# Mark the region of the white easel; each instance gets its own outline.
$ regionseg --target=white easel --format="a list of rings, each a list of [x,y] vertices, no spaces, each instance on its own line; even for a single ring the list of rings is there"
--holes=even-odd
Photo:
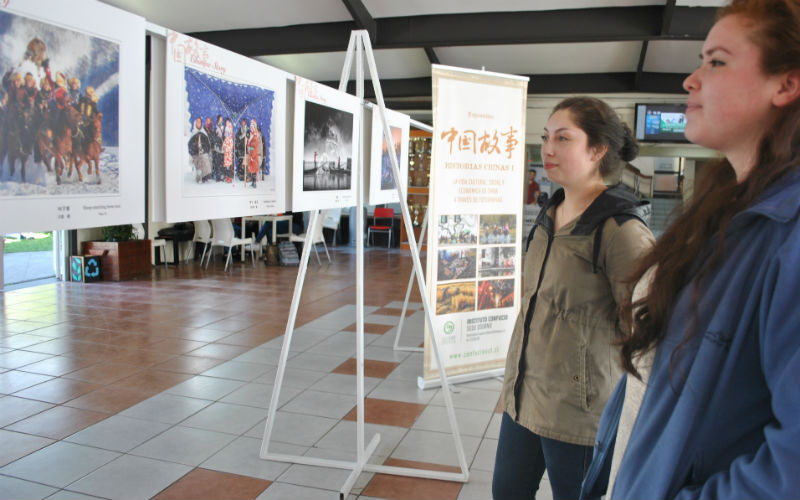
[[[399,345],[412,289],[414,280],[415,270],[412,269],[407,287],[406,293],[397,327],[393,346],[393,350],[397,351],[414,352],[424,352],[424,348],[416,346],[403,346]],[[505,370],[504,367],[485,371],[448,376],[448,382],[451,384],[463,383],[490,378],[502,378]],[[429,206],[424,215],[419,241],[416,247],[416,256],[412,250],[413,258],[418,258],[424,240],[426,236],[431,207]],[[417,384],[420,389],[429,389],[443,386],[439,380],[426,380],[424,377],[420,376]],[[414,125],[423,130],[432,131],[433,129],[421,123],[412,121]],[[426,297],[426,290],[424,280],[420,285],[420,292],[422,297]],[[410,244],[413,244],[413,236],[412,234]],[[437,361],[441,361],[440,359],[437,354]]]
[[[416,346],[400,346],[399,342],[402,331],[414,280],[414,269],[410,275],[406,293],[397,327],[393,348],[395,351],[420,352],[424,352],[424,348]],[[428,207],[423,218],[423,222],[421,226],[420,238],[417,244],[417,255],[419,255],[426,235],[430,207]],[[425,297],[426,292],[425,288],[421,288],[421,296]]]
[[[310,255],[310,245],[304,245],[279,361],[274,387],[269,406],[260,455],[260,459],[353,470],[340,491],[340,499],[345,499],[361,472],[366,471],[412,477],[467,482],[469,478],[468,466],[457,424],[451,395],[436,335],[431,336],[433,348],[438,361],[443,395],[461,469],[460,473],[445,472],[403,467],[370,464],[366,461],[375,452],[381,436],[377,433],[368,445],[364,446],[364,292],[363,173],[357,179],[357,202],[356,275],[357,279],[356,298],[357,329],[356,333],[357,379],[357,404],[356,461],[335,460],[293,455],[271,453],[268,448],[274,423],[303,285]],[[389,151],[394,151],[394,145],[386,116],[386,110],[370,41],[367,30],[352,31],[338,90],[345,91],[349,77],[354,53],[356,57],[356,96],[363,101],[364,89],[363,61],[366,57],[379,109],[385,138],[389,145]],[[389,154],[405,227],[408,231],[412,262],[420,289],[425,290],[423,274],[404,189],[400,182],[399,166],[395,155]],[[312,235],[320,221],[319,210],[311,212],[308,231]],[[430,330],[434,331],[430,309],[427,299],[423,293],[423,306]]]
[[[397,327],[393,349],[397,351],[418,352],[424,352],[424,348],[415,346],[400,346],[399,341],[401,336],[414,279],[414,271],[412,270],[409,280],[405,297]],[[493,370],[449,376],[447,381],[451,384],[463,383],[490,378],[503,377],[505,368],[498,368]],[[425,380],[424,377],[418,377],[418,387],[421,389],[427,389],[439,387],[441,385],[440,380]],[[425,214],[422,225],[420,240],[417,244],[417,256],[419,255],[426,232],[428,221],[428,215],[430,212],[430,206]],[[425,293],[424,282],[421,286],[421,296],[426,297]],[[437,355],[437,360],[441,359]]]

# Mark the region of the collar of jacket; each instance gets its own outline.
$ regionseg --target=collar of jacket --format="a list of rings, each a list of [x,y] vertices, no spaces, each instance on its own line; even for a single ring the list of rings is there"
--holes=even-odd
[[[645,200],[640,200],[619,185],[607,188],[589,206],[580,217],[570,235],[588,235],[600,224],[610,217],[635,217],[641,220],[647,226],[652,210],[650,202]],[[563,188],[558,190],[549,198],[548,202],[541,210],[536,220],[535,224],[543,229],[551,236],[554,232],[554,221],[548,214],[549,208],[557,206],[566,198]]]
[[[729,231],[743,227],[757,217],[767,217],[780,223],[784,223],[796,217],[800,209],[800,165],[787,173],[764,192],[755,203],[733,217],[729,225]]]

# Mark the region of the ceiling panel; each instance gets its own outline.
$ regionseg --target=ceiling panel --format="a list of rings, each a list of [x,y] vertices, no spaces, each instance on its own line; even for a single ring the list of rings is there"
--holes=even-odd
[[[603,1],[589,0],[493,0],[489,3],[485,0],[405,0],[401,1],[379,0],[362,0],[363,4],[374,18],[440,14],[450,14],[484,12],[509,12],[551,10],[604,7],[622,7],[656,5],[665,5],[664,0],[609,0]]]
[[[552,74],[625,72],[636,71],[642,42],[601,42],[599,43],[580,43],[457,47],[437,47],[435,50],[442,64],[477,69],[483,68],[488,71],[517,74]]]
[[[695,7],[720,7],[729,3],[729,0],[676,0],[676,6]]]
[[[202,31],[254,28],[329,22],[351,21],[352,18],[341,0],[235,0],[231,1],[205,0],[100,0],[105,3],[142,16],[152,23],[184,33]]]
[[[695,68],[701,41],[712,21],[714,9],[727,0],[677,0],[675,10],[665,10],[669,0],[374,0],[360,0],[368,14],[359,13],[355,22],[345,6],[352,0],[100,0],[146,17],[150,23],[194,35],[205,40],[315,81],[338,81],[350,31],[363,24],[378,28],[373,40],[379,72],[391,97],[429,97],[430,60],[424,49],[432,49],[441,64],[515,74],[538,75],[539,91],[553,93],[569,87],[578,92],[680,92],[682,79]],[[645,39],[649,40],[641,72],[637,72]],[[667,13],[672,21],[667,32],[662,32],[662,18]]]
[[[317,81],[339,81],[344,63],[346,51],[320,53],[261,56],[254,58],[261,61],[294,74]],[[383,49],[374,51],[374,55],[378,73],[380,79],[430,77],[430,63],[423,49]],[[369,78],[369,69],[364,65],[365,78]],[[350,79],[355,78],[355,66],[351,70]]]
[[[643,70],[648,72],[681,73],[690,73],[697,69],[700,61],[699,56],[702,48],[703,42],[699,41],[681,41],[664,40],[649,42]]]

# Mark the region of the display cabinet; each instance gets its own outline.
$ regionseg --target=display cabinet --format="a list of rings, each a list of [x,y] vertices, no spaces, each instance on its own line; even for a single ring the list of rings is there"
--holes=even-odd
[[[407,199],[408,206],[416,240],[419,241],[421,233],[421,228],[428,205],[431,160],[432,136],[429,132],[411,129],[409,141],[409,157]],[[404,225],[401,225],[400,247],[405,249],[409,248],[408,236]]]

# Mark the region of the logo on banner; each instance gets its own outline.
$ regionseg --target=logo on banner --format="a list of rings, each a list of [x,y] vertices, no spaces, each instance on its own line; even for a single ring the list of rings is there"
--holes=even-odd
[[[447,336],[448,335],[452,334],[455,330],[455,325],[453,321],[447,321],[444,325],[444,332]]]

